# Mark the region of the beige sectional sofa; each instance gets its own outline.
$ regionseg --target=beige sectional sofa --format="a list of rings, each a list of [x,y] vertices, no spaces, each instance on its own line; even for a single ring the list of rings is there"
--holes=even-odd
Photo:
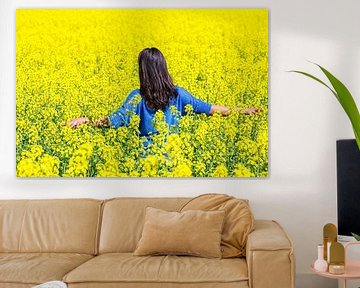
[[[0,288],[9,287],[30,287],[50,280],[63,280],[70,287],[78,288],[82,287],[161,288],[240,288],[244,287],[257,288],[294,288],[294,260],[292,244],[280,225],[271,220],[255,220],[255,231],[249,235],[246,250],[246,258],[217,259],[183,256],[134,256],[133,252],[140,238],[144,219],[145,207],[149,206],[171,211],[177,211],[190,199],[184,198],[117,198],[103,201],[91,199],[39,200],[0,200]]]

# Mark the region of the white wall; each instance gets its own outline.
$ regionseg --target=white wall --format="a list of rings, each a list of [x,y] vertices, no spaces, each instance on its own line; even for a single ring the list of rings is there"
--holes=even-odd
[[[55,198],[84,197],[105,198],[119,196],[142,196],[146,197],[161,196],[192,196],[208,192],[226,193],[240,197],[249,199],[256,217],[278,220],[287,230],[294,242],[297,261],[298,287],[331,287],[336,287],[334,282],[328,282],[326,286],[320,277],[312,275],[309,265],[316,256],[316,245],[321,242],[322,226],[328,222],[336,222],[336,182],[335,143],[336,139],[353,137],[349,122],[333,96],[324,88],[301,76],[285,72],[291,69],[299,69],[317,73],[316,68],[305,60],[311,60],[323,65],[344,81],[360,103],[360,38],[359,34],[360,22],[359,14],[360,4],[359,0],[316,0],[220,0],[177,0],[169,1],[151,0],[89,0],[85,1],[63,0],[2,0],[0,6],[1,39],[0,50],[0,198]],[[226,179],[222,180],[212,179],[109,179],[105,180],[91,179],[78,180],[72,179],[47,180],[43,179],[15,179],[15,8],[31,7],[195,7],[269,7],[270,15],[270,160],[270,176],[266,179]]]

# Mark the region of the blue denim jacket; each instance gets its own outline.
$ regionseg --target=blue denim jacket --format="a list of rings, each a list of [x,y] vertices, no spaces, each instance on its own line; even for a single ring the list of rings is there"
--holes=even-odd
[[[146,136],[157,132],[153,125],[153,118],[157,110],[148,107],[144,98],[141,98],[140,102],[134,104],[134,99],[136,95],[140,95],[140,90],[135,88],[129,95],[121,107],[116,111],[107,117],[110,119],[110,127],[116,128],[129,125],[132,113],[133,112],[140,116],[140,136]],[[183,88],[176,86],[176,89],[178,94],[176,98],[171,99],[163,112],[164,112],[168,126],[178,126],[178,120],[179,116],[172,113],[170,107],[175,106],[182,116],[186,114],[185,106],[189,104],[192,106],[195,113],[204,113],[208,116],[212,105],[196,98]]]

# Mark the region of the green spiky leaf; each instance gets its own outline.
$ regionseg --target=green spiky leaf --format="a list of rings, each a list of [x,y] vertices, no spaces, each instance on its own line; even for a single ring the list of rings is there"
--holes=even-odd
[[[360,241],[360,235],[353,233],[351,233],[354,238],[358,241]]]
[[[354,100],[351,94],[344,84],[333,75],[327,70],[318,64],[313,63],[318,66],[325,75],[330,82],[332,86],[332,88],[324,82],[318,78],[308,73],[300,71],[288,71],[304,75],[320,83],[329,89],[335,96],[343,108],[349,119],[351,123],[359,150],[360,150],[360,115],[358,109]]]

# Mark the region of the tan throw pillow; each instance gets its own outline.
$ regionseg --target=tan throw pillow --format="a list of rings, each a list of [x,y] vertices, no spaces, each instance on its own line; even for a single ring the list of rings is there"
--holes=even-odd
[[[220,244],[225,212],[223,211],[195,211],[191,210],[183,212],[170,212],[150,207],[146,208],[145,220],[141,237],[133,254],[138,256],[151,255],[188,255],[212,258],[221,258],[221,251]]]
[[[246,243],[248,234],[254,230],[254,218],[248,204],[248,200],[241,200],[225,194],[203,194],[191,200],[182,207],[181,211],[196,210],[204,210],[213,211],[222,210],[226,212],[225,217],[221,243],[222,253],[222,258],[241,257],[246,256]]]

